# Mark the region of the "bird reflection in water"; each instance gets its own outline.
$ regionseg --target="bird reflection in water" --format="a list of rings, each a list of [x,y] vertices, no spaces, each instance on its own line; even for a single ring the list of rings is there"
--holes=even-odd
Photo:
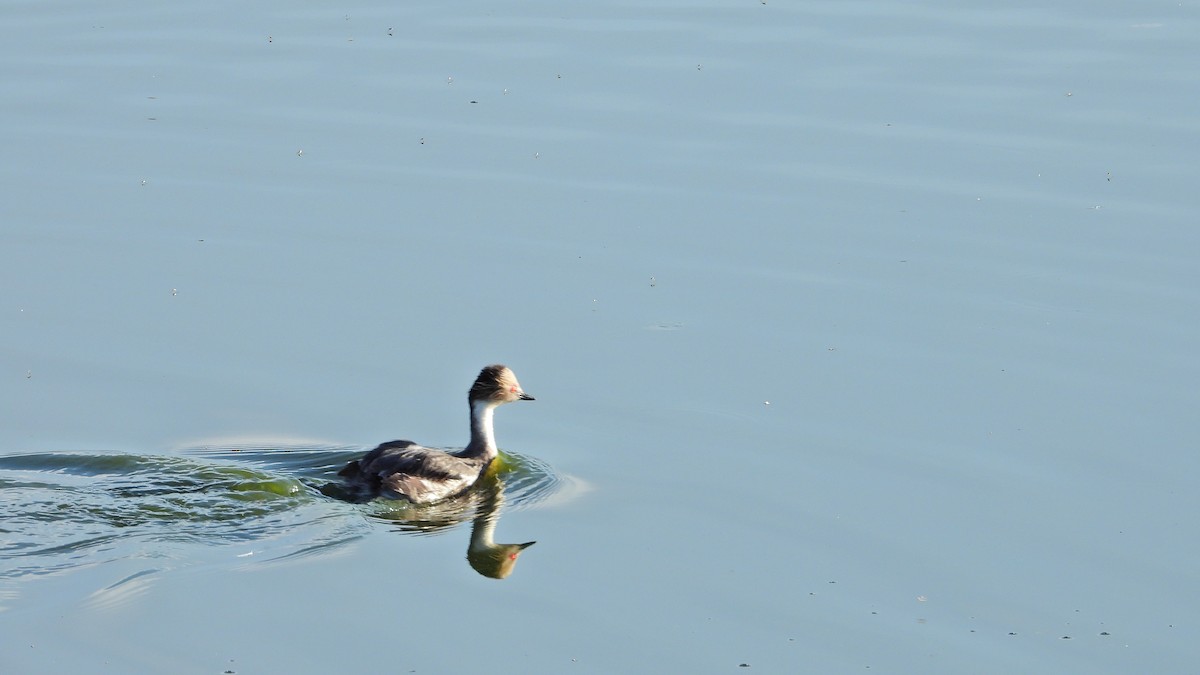
[[[502,479],[496,478],[485,490],[476,506],[467,556],[470,565],[480,574],[487,577],[498,579],[506,578],[512,571],[521,552],[537,542],[533,541],[517,544],[497,544],[494,540],[494,532],[504,500]]]
[[[505,500],[503,479],[489,471],[470,491],[455,498],[429,505],[416,505],[403,500],[377,499],[368,504],[369,513],[375,517],[392,522],[398,530],[409,533],[424,534],[439,533],[472,519],[472,529],[466,557],[472,568],[481,575],[496,579],[504,579],[511,574],[521,553],[536,542],[514,543],[495,543],[494,534]],[[329,496],[344,496],[324,490]]]

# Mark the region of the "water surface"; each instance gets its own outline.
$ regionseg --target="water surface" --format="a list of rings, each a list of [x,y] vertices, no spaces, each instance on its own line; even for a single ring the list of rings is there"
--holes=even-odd
[[[1200,125],[1191,86],[1200,25],[1195,4],[767,2],[355,4],[351,6],[23,3],[0,18],[1,161],[0,247],[0,480],[4,481],[0,670],[16,672],[320,672],[375,669],[527,672],[1186,672],[1196,661],[1195,513],[1198,291],[1195,171]],[[449,448],[466,441],[465,389],[481,365],[508,362],[538,402],[497,413],[500,446],[556,479],[542,500],[532,485],[505,481],[494,540],[537,543],[502,582],[476,574],[465,553],[488,497],[426,520],[325,497],[318,483],[355,452],[398,436]],[[463,620],[482,626],[462,650]],[[238,446],[203,439],[272,439]]]

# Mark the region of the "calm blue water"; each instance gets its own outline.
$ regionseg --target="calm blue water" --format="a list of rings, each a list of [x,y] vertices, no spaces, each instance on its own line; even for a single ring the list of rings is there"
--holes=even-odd
[[[314,673],[336,671],[979,673],[1190,672],[1198,658],[1197,434],[1200,292],[1197,175],[1200,111],[1193,92],[1200,20],[1198,3],[749,2],[436,4],[15,3],[0,16],[0,499],[0,671]],[[508,363],[537,401],[497,412],[497,437],[515,463],[495,493],[421,514],[331,500],[318,489],[347,458],[393,437],[453,448],[467,441],[465,391],[481,365]],[[498,542],[537,542],[503,581],[483,577],[466,562],[471,533],[487,525]]]

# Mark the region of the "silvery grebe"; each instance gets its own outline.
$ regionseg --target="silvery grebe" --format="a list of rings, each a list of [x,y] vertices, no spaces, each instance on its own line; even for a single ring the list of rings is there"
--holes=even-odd
[[[483,368],[469,391],[468,398],[471,415],[471,435],[469,444],[461,451],[451,453],[422,446],[406,439],[383,443],[358,460],[350,462],[339,473],[354,490],[372,497],[379,496],[407,500],[416,504],[428,504],[461,494],[471,487],[487,469],[498,453],[493,430],[493,410],[500,405],[519,400],[535,400],[532,396],[525,394],[511,369],[497,363]]]

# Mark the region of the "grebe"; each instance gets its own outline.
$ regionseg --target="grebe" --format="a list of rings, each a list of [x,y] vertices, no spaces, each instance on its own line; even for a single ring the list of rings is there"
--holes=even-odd
[[[358,460],[349,463],[337,474],[345,477],[349,486],[365,496],[379,496],[407,500],[416,504],[428,504],[461,494],[471,487],[487,469],[498,453],[493,430],[493,410],[500,405],[520,400],[535,400],[523,391],[511,369],[497,363],[483,368],[468,393],[471,417],[471,440],[463,450],[451,453],[422,446],[406,439],[383,443]]]

